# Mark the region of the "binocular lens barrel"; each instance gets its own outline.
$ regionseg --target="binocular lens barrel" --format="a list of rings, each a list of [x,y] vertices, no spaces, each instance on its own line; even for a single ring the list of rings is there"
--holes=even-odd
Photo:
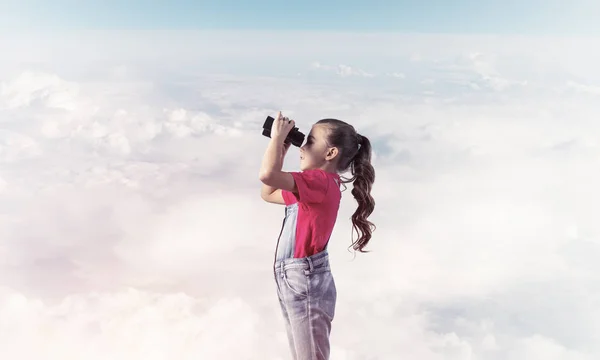
[[[298,130],[298,127],[294,127],[287,136],[285,140],[286,143],[290,143],[295,146],[300,147],[304,141],[305,137],[303,133]],[[270,116],[268,116],[265,121],[263,125],[263,130],[262,134],[267,137],[271,138],[271,130],[274,118]]]

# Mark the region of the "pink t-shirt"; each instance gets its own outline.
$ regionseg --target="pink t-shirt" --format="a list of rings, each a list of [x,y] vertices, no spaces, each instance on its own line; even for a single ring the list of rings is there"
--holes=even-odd
[[[286,190],[282,190],[282,195],[286,205],[298,204],[297,214],[294,253],[294,258],[300,258],[310,256],[323,251],[327,244],[335,224],[341,200],[340,181],[339,175],[335,173],[330,173],[320,169],[314,169],[301,172],[292,172],[298,191],[298,195]]]

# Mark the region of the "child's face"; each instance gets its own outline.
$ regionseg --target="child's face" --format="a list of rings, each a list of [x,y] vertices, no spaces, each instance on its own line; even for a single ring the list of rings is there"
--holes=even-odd
[[[328,147],[326,142],[327,128],[325,125],[319,124],[321,125],[313,125],[310,132],[307,136],[306,142],[300,149],[300,168],[302,171],[312,169],[320,168],[326,162],[325,158]]]

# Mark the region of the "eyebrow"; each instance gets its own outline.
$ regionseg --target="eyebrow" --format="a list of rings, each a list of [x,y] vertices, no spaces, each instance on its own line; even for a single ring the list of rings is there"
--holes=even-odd
[[[310,139],[315,140],[315,139],[312,135],[308,135],[308,138],[306,139]]]

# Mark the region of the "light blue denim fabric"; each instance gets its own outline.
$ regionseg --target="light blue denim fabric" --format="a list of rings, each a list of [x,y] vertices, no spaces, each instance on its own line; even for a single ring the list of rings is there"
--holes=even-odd
[[[277,245],[275,261],[278,261],[283,259],[292,258],[294,254],[296,239],[295,240],[298,211],[298,203],[285,206],[285,217],[278,243]]]
[[[290,348],[293,360],[328,360],[330,355],[330,347],[329,338],[331,331],[332,322],[334,318],[337,294],[335,283],[331,270],[327,248],[321,252],[308,257],[300,258],[293,258],[293,250],[295,246],[295,235],[298,204],[286,205],[286,215],[277,246],[274,267],[274,272],[277,288],[277,292],[285,323]]]

